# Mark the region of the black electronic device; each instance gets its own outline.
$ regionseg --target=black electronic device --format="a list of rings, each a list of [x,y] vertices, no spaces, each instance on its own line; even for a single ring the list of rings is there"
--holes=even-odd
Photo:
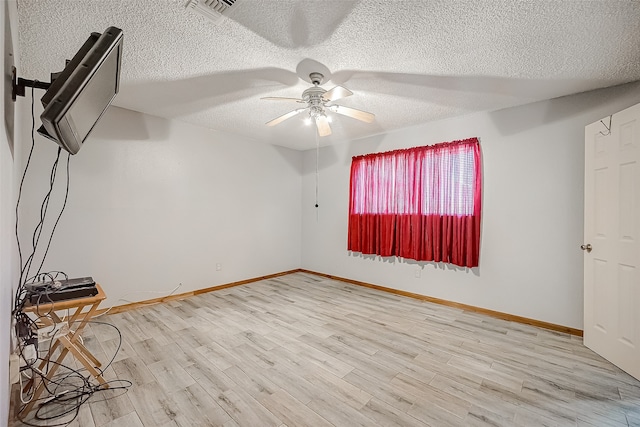
[[[93,277],[82,277],[80,278],[75,278],[59,280],[53,280],[27,284],[25,286],[29,295],[29,300],[32,305],[43,304],[62,300],[79,298],[93,296],[98,293]]]
[[[80,298],[84,298],[97,295],[98,294],[98,290],[94,282],[93,284],[87,285],[67,287],[53,288],[46,289],[38,292],[33,292],[29,293],[29,300],[32,305],[36,305],[45,304],[58,301]]]
[[[48,89],[41,101],[45,109],[41,115],[42,126],[38,129],[38,133],[54,141],[71,154],[76,154],[118,92],[121,69],[122,46],[123,34],[122,30],[115,27],[109,27],[102,33],[93,33],[60,73],[52,74],[52,83],[46,83],[18,78],[14,69],[13,84],[13,99],[18,95],[24,96],[26,86]]]
[[[35,293],[50,290],[67,290],[95,285],[95,280],[91,277],[80,277],[82,278],[77,278],[58,280],[51,280],[24,284],[27,291],[31,293]]]

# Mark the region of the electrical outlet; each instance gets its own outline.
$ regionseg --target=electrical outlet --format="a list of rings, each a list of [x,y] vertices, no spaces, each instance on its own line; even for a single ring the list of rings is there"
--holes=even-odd
[[[216,266],[216,271],[218,271],[222,270],[222,265],[221,263],[217,263]]]
[[[416,267],[415,271],[414,275],[415,273],[415,278],[420,278],[421,276],[421,269],[420,267]]]
[[[10,383],[11,384],[17,383],[19,381],[20,369],[20,357],[14,353],[10,355],[9,361]]]

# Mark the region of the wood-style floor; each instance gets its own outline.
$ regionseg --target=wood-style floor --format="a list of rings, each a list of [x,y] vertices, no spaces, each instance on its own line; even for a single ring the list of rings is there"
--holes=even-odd
[[[106,374],[109,379],[128,379],[134,384],[126,393],[116,390],[95,394],[70,425],[82,427],[105,426],[251,426],[613,426],[640,426],[640,383],[585,347],[579,338],[302,273],[298,273],[99,318],[120,328],[124,344]],[[110,360],[119,341],[117,331],[104,324],[92,324],[86,331],[84,344],[102,360]]]

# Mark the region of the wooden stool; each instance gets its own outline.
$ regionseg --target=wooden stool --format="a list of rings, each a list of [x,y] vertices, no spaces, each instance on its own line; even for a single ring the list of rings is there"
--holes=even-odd
[[[103,387],[108,388],[108,384],[98,369],[101,365],[100,361],[81,343],[80,338],[83,329],[97,312],[98,306],[106,297],[100,285],[96,283],[97,295],[89,297],[57,301],[52,303],[34,305],[28,303],[23,310],[26,313],[31,313],[42,317],[38,319],[45,327],[67,322],[69,332],[56,338],[51,344],[47,355],[38,368],[41,372],[50,362],[56,350],[60,345],[64,347],[47,373],[45,379],[37,380],[35,376],[25,387],[25,391],[30,387],[36,386],[32,399],[20,412],[28,413],[33,407],[42,393],[46,388],[45,382],[50,381],[68,353],[72,354],[91,374]],[[55,311],[74,310],[66,320],[61,319]],[[88,307],[88,311],[83,310]]]

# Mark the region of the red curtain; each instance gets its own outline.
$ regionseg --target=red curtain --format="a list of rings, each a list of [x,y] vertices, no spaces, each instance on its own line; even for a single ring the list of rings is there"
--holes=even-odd
[[[480,230],[481,224],[481,163],[479,142],[477,137],[465,140],[443,143],[435,145],[353,157],[351,169],[348,247],[350,251],[387,256],[395,256],[422,261],[444,262],[466,267],[475,267],[479,265]]]

